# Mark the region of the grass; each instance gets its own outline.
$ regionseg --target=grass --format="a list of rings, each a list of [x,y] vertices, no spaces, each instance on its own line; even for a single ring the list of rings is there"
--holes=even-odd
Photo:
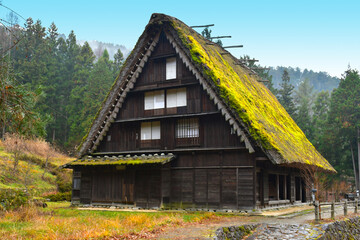
[[[70,183],[71,181],[70,172],[65,170],[60,171],[58,167],[74,159],[58,152],[54,149],[45,141],[36,139],[34,140],[22,140],[21,144],[24,145],[21,151],[18,165],[15,172],[13,168],[14,164],[14,155],[11,151],[11,147],[15,144],[0,141],[0,189],[27,189],[33,193],[40,195],[47,192],[54,192],[58,190],[59,177],[63,183]],[[46,170],[44,169],[45,163],[48,157],[48,166]],[[12,141],[11,137],[7,140]]]
[[[49,207],[44,209],[31,207],[26,208],[22,208],[16,211],[2,213],[0,217],[0,239],[90,239],[119,238],[117,239],[140,238],[145,238],[162,231],[166,227],[175,227],[190,223],[200,223],[206,221],[215,221],[226,215],[222,214],[203,212],[137,212],[82,210],[75,209],[70,207],[68,202],[61,202],[59,203],[49,203]]]

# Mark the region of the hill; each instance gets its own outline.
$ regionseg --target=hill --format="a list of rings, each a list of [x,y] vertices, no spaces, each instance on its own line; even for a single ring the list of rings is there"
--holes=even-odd
[[[338,87],[340,79],[335,77],[330,76],[327,72],[316,72],[307,69],[303,70],[297,67],[297,68],[279,66],[277,67],[271,67],[269,73],[269,74],[273,76],[272,80],[275,88],[280,88],[280,84],[282,80],[281,77],[285,68],[288,72],[290,77],[290,83],[295,86],[295,90],[303,80],[307,78],[310,80],[310,84],[314,86],[314,91],[318,92],[323,91],[327,91],[331,92],[333,89]]]
[[[11,136],[4,141],[0,141],[0,190],[8,189],[19,190],[23,190],[30,193],[34,196],[38,196],[52,192],[59,192],[70,191],[71,187],[71,172],[66,170],[60,170],[59,167],[65,163],[74,160],[58,152],[46,142],[42,140],[26,140]]]
[[[97,59],[101,57],[103,53],[103,52],[106,48],[108,52],[111,60],[112,59],[113,61],[113,56],[114,56],[118,49],[120,49],[124,56],[125,59],[129,54],[130,52],[131,51],[124,46],[124,45],[109,43],[104,43],[99,41],[93,40],[91,41],[87,41],[96,56]],[[78,40],[77,43],[81,46],[83,46],[85,42],[85,40]]]

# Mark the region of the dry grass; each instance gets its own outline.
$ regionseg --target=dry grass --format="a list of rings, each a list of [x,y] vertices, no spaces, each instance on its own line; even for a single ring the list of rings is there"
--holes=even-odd
[[[206,221],[210,221],[219,219],[219,215],[212,213],[159,212],[144,213],[130,212],[89,211],[80,210],[64,207],[63,203],[57,204],[51,203],[48,209],[41,209],[32,207],[22,208],[17,211],[7,212],[0,215],[0,239],[97,239],[144,239],[153,237],[157,233],[162,232],[164,228],[180,226],[189,223],[200,223]]]
[[[37,138],[31,139],[26,139],[18,135],[14,134],[7,134],[5,141],[1,142],[0,140],[0,149],[2,148],[8,152],[11,153],[18,151],[23,155],[34,156],[43,160],[44,161],[49,160],[53,165],[59,166],[64,164],[70,161],[75,160],[60,152],[57,148],[53,146],[49,143],[42,139]]]

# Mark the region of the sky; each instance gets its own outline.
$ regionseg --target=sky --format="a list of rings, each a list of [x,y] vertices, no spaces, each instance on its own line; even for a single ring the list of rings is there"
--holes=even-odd
[[[215,1],[189,0],[170,1],[156,0],[149,1],[143,0],[130,1],[116,0],[104,0],[100,1],[84,0],[63,0],[59,1],[43,0],[0,0],[3,4],[25,18],[31,17],[35,20],[40,20],[43,26],[48,27],[53,21],[58,28],[59,33],[69,34],[72,29],[79,40],[97,40],[103,42],[123,45],[129,49],[133,48],[148,22],[152,13],[162,13],[170,15],[179,19],[189,26],[197,25],[216,24],[211,28],[213,36],[231,35],[232,38],[223,40],[223,46],[244,45],[244,48],[228,49],[236,58],[245,55],[259,59],[259,64],[263,66],[288,66],[327,72],[332,76],[340,77],[347,69],[349,65],[353,68],[360,70],[360,0],[300,0],[296,1],[260,0]],[[6,18],[4,8],[0,6],[0,18]],[[20,19],[20,24],[25,21]]]

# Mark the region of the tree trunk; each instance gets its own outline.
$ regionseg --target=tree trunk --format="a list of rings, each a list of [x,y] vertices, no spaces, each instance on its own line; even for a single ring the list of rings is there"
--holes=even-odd
[[[352,156],[353,167],[355,180],[356,190],[359,190],[359,182],[358,175],[357,173],[355,160],[353,148],[352,144],[350,143],[351,152]]]

